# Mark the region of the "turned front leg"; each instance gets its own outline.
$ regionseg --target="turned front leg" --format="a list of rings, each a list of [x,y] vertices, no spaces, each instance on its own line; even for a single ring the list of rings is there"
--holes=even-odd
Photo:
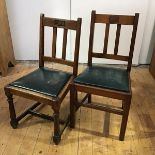
[[[6,93],[8,103],[9,105],[10,119],[11,119],[10,123],[11,125],[14,129],[17,128],[18,122],[16,118],[15,107],[14,109],[13,99],[13,95],[9,92],[11,91],[6,90],[8,91],[5,90],[5,95]]]

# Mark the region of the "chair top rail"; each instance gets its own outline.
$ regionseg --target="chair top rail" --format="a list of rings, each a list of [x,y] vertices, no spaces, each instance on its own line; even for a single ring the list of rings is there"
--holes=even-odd
[[[63,19],[54,18],[44,17],[43,24],[44,22],[44,26],[54,27],[67,29],[76,30],[77,28],[77,21],[73,20],[69,20]]]
[[[134,25],[134,17],[136,16],[122,15],[117,15],[103,14],[96,14],[95,19],[95,23],[102,23],[109,24],[107,23],[111,24],[115,24],[130,25]]]

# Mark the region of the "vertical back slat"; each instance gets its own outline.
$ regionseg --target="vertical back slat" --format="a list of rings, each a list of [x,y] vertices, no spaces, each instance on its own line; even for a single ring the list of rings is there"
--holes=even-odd
[[[137,12],[135,15],[133,29],[132,35],[130,48],[129,57],[127,70],[130,71],[131,70],[132,60],[134,49],[136,36],[138,23],[139,18],[139,14]]]
[[[52,57],[55,58],[56,56],[56,48],[57,34],[57,28],[55,27],[53,27],[53,36],[52,49]]]
[[[107,22],[105,32],[104,45],[103,53],[106,54],[107,52],[108,42],[109,34],[110,24],[108,23]]]
[[[92,59],[93,45],[94,36],[95,22],[95,17],[96,11],[93,10],[91,14],[91,19],[90,30],[89,43],[88,58],[88,65],[91,66],[92,66]]]
[[[119,41],[121,28],[121,24],[117,24],[117,26],[116,37],[115,42],[114,55],[117,55],[118,51]]]
[[[68,29],[64,29],[63,40],[62,53],[62,59],[64,59],[65,61],[66,57],[66,51],[67,41],[67,37]]]
[[[40,32],[39,47],[39,67],[44,67],[44,62],[43,58],[44,54],[44,23],[43,25],[44,14],[41,14],[40,17]]]

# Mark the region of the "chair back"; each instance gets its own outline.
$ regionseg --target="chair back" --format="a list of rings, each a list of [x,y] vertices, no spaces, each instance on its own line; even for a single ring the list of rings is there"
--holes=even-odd
[[[79,50],[80,43],[81,25],[82,20],[83,19],[79,18],[75,21],[76,20],[69,20],[54,18],[45,17],[44,14],[41,14],[40,17],[40,32],[39,51],[39,67],[44,67],[44,62],[47,61],[63,64],[70,66],[73,68],[73,75],[77,75],[78,66]],[[71,30],[76,31],[75,39],[74,54],[74,59],[73,61],[69,60],[66,60],[66,56],[67,38],[68,30]],[[45,27],[52,27],[53,29],[52,49],[51,55],[52,55],[51,57],[47,56],[44,55],[44,35]],[[63,29],[63,35],[62,50],[62,54],[61,58],[56,58],[56,52],[57,34],[57,29]]]
[[[140,14],[136,13],[135,16],[122,15],[118,15],[100,14],[96,14],[96,11],[92,11],[91,18],[90,31],[89,44],[88,61],[88,65],[91,66],[92,64],[92,57],[99,58],[113,59],[116,60],[127,61],[128,63],[128,65],[127,70],[130,71],[131,70],[132,60],[134,49],[135,42],[139,15]],[[119,47],[120,36],[121,28],[122,25],[130,25],[133,27],[131,39],[130,48],[128,56],[120,55],[118,51]],[[94,36],[95,24],[97,23],[106,24],[105,31],[104,45],[102,53],[98,53],[93,51]],[[108,54],[108,50],[107,52],[108,47],[108,43],[110,26],[111,24],[115,24],[117,25],[115,41],[114,52],[113,54]]]

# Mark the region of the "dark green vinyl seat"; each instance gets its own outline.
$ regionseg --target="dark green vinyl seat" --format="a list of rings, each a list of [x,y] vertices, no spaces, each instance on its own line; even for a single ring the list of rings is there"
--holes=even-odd
[[[60,92],[71,76],[71,74],[61,71],[53,70],[46,68],[40,68],[27,75],[11,83],[10,85],[13,86],[29,90],[54,97],[57,97]]]
[[[95,66],[91,66],[93,67],[89,67],[86,69],[78,76],[74,80],[75,83],[77,83],[81,84],[94,86],[103,88],[116,90],[121,91],[129,92],[129,83],[128,72],[126,70],[122,69],[114,68],[103,67]]]

